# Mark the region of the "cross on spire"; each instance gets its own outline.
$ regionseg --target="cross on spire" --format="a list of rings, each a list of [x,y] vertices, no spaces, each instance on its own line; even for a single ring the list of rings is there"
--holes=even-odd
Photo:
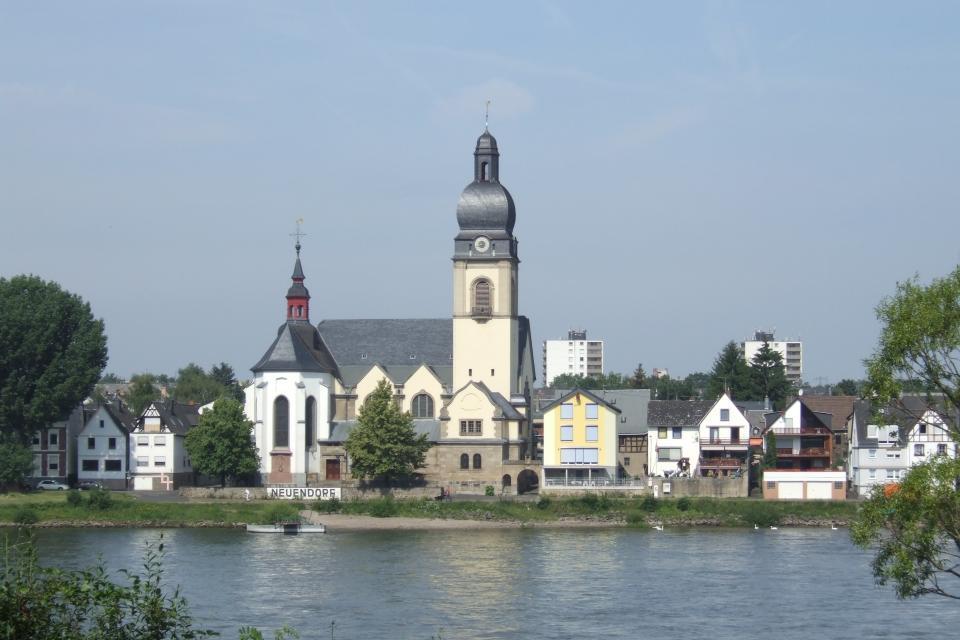
[[[489,113],[489,107],[491,103],[491,100],[487,99],[485,105],[485,129],[488,129]]]
[[[296,242],[295,247],[298,258],[299,257],[301,246],[300,239],[308,234],[301,231],[301,225],[304,221],[303,218],[298,218],[296,221],[296,231],[290,234],[291,237],[296,237]]]

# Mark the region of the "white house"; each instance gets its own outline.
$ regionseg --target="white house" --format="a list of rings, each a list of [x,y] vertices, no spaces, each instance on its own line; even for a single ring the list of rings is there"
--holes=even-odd
[[[125,408],[120,402],[99,404],[86,413],[87,419],[77,437],[76,452],[77,456],[78,482],[99,482],[106,488],[118,490],[128,489],[129,453],[130,434],[136,426],[136,417]]]
[[[858,401],[855,406],[850,427],[850,443],[848,479],[859,495],[869,495],[874,487],[901,480],[913,465],[927,461],[935,455],[957,456],[957,446],[951,437],[949,424],[943,414],[931,408],[924,398],[908,396],[901,399],[897,406],[887,409],[883,414],[884,420],[874,420],[871,404],[866,401]]]
[[[693,471],[701,475],[727,476],[737,472],[746,472],[748,468],[750,429],[750,421],[725,392],[713,405],[701,421],[699,427],[699,461]]]
[[[714,405],[714,401],[659,400],[651,400],[648,406],[648,464],[649,474],[653,476],[668,476],[683,471],[692,475],[696,474],[700,456],[700,426],[706,416]]]
[[[130,436],[130,457],[132,466],[133,488],[137,490],[173,490],[192,482],[193,471],[184,443],[187,432],[198,423],[198,406],[180,404],[170,401],[157,401],[150,404],[143,412]]]

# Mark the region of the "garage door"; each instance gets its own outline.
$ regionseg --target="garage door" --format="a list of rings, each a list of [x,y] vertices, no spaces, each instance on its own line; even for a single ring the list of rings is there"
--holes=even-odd
[[[798,500],[803,499],[803,482],[778,482],[778,499],[794,499]]]
[[[134,478],[134,490],[153,490],[153,477],[148,477],[138,476]]]
[[[832,482],[809,482],[807,485],[807,499],[815,499],[830,500],[832,497]]]

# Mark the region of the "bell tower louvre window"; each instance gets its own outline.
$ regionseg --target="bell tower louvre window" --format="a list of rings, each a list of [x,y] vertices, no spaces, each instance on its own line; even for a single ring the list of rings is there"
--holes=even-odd
[[[492,308],[491,283],[485,279],[479,279],[474,283],[472,301],[472,315],[476,317],[488,317],[492,315]]]

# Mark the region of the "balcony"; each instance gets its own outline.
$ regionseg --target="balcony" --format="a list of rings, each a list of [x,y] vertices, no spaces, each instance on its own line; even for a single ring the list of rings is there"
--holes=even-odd
[[[796,451],[788,448],[777,448],[777,457],[791,458],[812,457],[829,457],[830,452],[823,448],[803,448]]]
[[[736,458],[704,458],[700,460],[699,467],[702,469],[737,469],[741,467],[743,461]]]
[[[741,447],[745,448],[749,446],[749,439],[745,438],[708,438],[700,441],[701,447]]]
[[[832,435],[829,429],[821,427],[775,427],[771,430],[777,435],[817,435],[828,436]]]

